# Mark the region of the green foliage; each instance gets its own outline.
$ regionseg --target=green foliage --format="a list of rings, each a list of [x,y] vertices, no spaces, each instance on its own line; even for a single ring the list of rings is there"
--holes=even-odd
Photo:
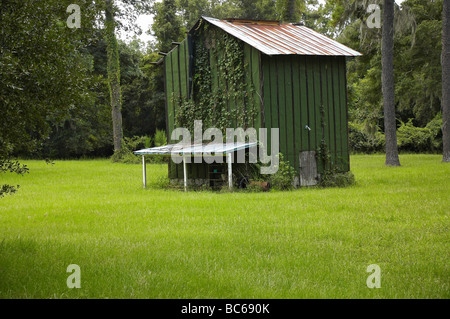
[[[442,130],[443,126],[443,122],[442,113],[438,113],[426,126],[430,131],[432,138],[432,149],[441,151],[443,147],[443,134]]]
[[[269,180],[271,188],[278,190],[290,190],[294,188],[293,182],[295,173],[293,168],[287,160],[284,160],[284,157],[282,153],[279,153],[278,156],[279,161],[278,170],[275,174],[270,175]]]
[[[165,102],[163,76],[163,67],[150,64],[159,60],[162,58],[155,53],[144,53],[140,47],[141,43],[136,40],[128,44],[121,42],[119,46],[121,70],[121,84],[123,101],[122,105],[123,125],[124,136],[130,137],[135,136],[149,135],[153,136],[156,130],[165,128]]]
[[[153,139],[155,148],[156,147],[158,147],[162,146],[167,145],[167,138],[165,130],[157,130],[155,134]],[[147,159],[149,162],[157,164],[163,163],[167,163],[170,159],[169,157],[153,156]]]
[[[322,172],[320,175],[318,183],[319,187],[345,187],[350,185],[354,183],[354,175],[350,172],[346,172],[341,169],[331,162],[331,155],[328,146],[323,138],[321,141],[320,145],[316,152],[316,157],[319,168],[322,168]],[[321,106],[321,127],[323,132],[325,126],[325,110],[323,106]]]
[[[413,119],[410,119],[405,123],[401,121],[397,131],[397,138],[399,150],[406,152],[438,152],[442,151],[442,116],[440,112],[424,127],[418,127],[413,124]],[[355,153],[369,153],[383,152],[384,148],[384,135],[378,127],[372,127],[367,125],[367,123],[349,122],[349,139],[351,151]]]
[[[170,188],[171,188],[170,180],[167,175],[166,173],[165,175],[159,176],[153,181],[151,183],[149,186],[151,189],[155,189],[166,190]]]
[[[162,146],[167,145],[167,139],[166,132],[163,130],[157,130],[154,137],[154,143],[155,147],[159,147]]]
[[[11,173],[15,173],[23,176],[24,174],[29,173],[29,170],[26,164],[21,164],[17,161],[5,160],[0,158],[0,174],[9,172]],[[0,185],[0,198],[6,196],[4,195],[13,194],[20,188],[20,185],[14,186],[7,184],[2,184],[4,185]]]
[[[434,1],[406,0],[402,4],[402,8],[396,7],[395,12],[395,30],[394,49],[396,113],[396,117],[400,122],[407,123],[411,118],[416,127],[424,129],[441,110],[441,68],[442,0]],[[384,130],[381,85],[381,34],[379,29],[368,29],[365,23],[367,16],[364,1],[327,0],[327,5],[334,8],[332,16],[335,24],[340,26],[341,33],[337,39],[344,44],[363,53],[363,56],[348,62],[348,99],[350,120],[356,125],[350,126],[350,139],[353,150],[360,152],[372,152],[381,151],[384,146],[384,137],[374,131],[374,128]],[[412,140],[407,141],[406,135],[412,135],[406,130],[411,130],[411,125],[404,124],[402,128],[404,150],[432,150],[426,144],[431,145],[429,139],[425,138],[425,130],[416,130],[415,141],[422,144],[415,148],[411,144]]]
[[[0,16],[1,21],[0,36],[0,107],[1,111],[0,130],[0,157],[5,157],[18,150],[25,150],[31,153],[39,149],[42,141],[48,136],[51,126],[48,119],[62,119],[73,106],[83,101],[89,93],[91,61],[83,56],[82,51],[95,36],[92,27],[84,27],[74,32],[61,22],[67,19],[66,9],[70,1],[49,0],[45,1],[22,0],[1,1]],[[94,21],[96,13],[95,8],[87,5],[82,17]],[[85,1],[89,5],[93,1]]]
[[[153,35],[156,37],[157,45],[158,50],[162,52],[169,52],[172,48],[172,41],[180,41],[183,37],[183,33],[182,22],[177,13],[177,8],[175,0],[163,0],[163,1],[154,3],[153,9],[153,13],[155,14],[154,22],[152,26]]]
[[[433,152],[442,150],[442,141],[437,140],[437,137],[440,132],[439,128],[441,127],[442,123],[442,117],[437,117],[424,128],[416,127],[413,124],[413,120],[411,119],[406,123],[402,122],[399,128],[397,133],[398,141],[398,145],[400,150],[410,152]]]
[[[84,156],[107,156],[111,155],[112,136],[111,109],[109,104],[103,99],[107,94],[108,89],[106,84],[100,76],[93,82],[91,90],[96,99],[86,99],[86,101],[75,105],[62,120],[55,120],[50,121],[51,127],[51,133],[43,144],[42,150],[33,154],[33,157],[68,158],[76,158]],[[26,153],[19,153],[19,155],[30,156]]]
[[[115,150],[114,153],[111,157],[111,162],[115,163],[138,164],[140,162],[139,157],[133,154],[126,146],[122,144],[122,148],[119,150]]]
[[[270,190],[271,186],[270,182],[260,181],[250,181],[250,182],[243,191],[246,192],[254,193],[259,192],[265,192]]]
[[[285,22],[300,22],[302,12],[304,12],[306,8],[306,0],[277,0],[276,3],[276,7],[279,19]]]
[[[167,141],[165,131],[161,130],[157,130],[154,137],[148,136],[135,136],[130,138],[124,137],[122,141],[122,150],[114,152],[111,158],[111,162],[121,163],[136,164],[141,163],[141,156],[137,156],[132,152],[142,149],[167,145]],[[167,162],[167,159],[160,157],[151,157],[146,159],[147,162],[160,164],[159,163]]]
[[[92,61],[93,67],[88,75],[92,77],[90,87],[90,96],[86,97],[71,108],[63,119],[53,119],[49,121],[52,131],[44,143],[42,152],[34,152],[33,157],[41,156],[55,158],[78,158],[82,156],[97,157],[112,156],[112,129],[111,110],[108,85],[106,80],[107,76],[107,68],[106,41],[101,38],[92,43],[83,54]],[[163,85],[158,83],[162,78],[161,69],[149,64],[161,58],[151,53],[147,55],[142,52],[141,43],[137,41],[133,41],[128,44],[119,41],[119,58],[120,56],[123,125],[123,132],[125,137],[142,136],[153,136],[156,129],[165,127],[165,118]],[[24,151],[16,154],[29,157],[29,153]]]
[[[20,151],[33,154],[40,150],[43,142],[51,131],[52,123],[64,119],[70,110],[90,99],[92,60],[86,57],[82,52],[95,37],[94,29],[88,25],[74,32],[65,25],[67,6],[73,2],[66,0],[49,0],[45,1],[23,0],[5,0],[0,3],[0,108],[0,163],[10,163],[7,158]],[[85,0],[86,8],[83,12],[83,19],[94,21],[98,12],[92,1]],[[1,194],[16,192],[17,187],[9,185],[2,185]],[[17,173],[22,174],[21,168],[14,166]]]
[[[152,143],[153,139],[149,136],[144,136],[143,139],[144,148],[150,148],[152,147]]]
[[[137,150],[145,148],[146,143],[148,143],[151,138],[146,136],[139,137],[135,136],[131,138],[124,137],[122,141],[122,147],[120,150],[116,150],[111,157],[111,161],[115,163],[138,164],[141,162],[141,157],[134,154],[133,152]]]
[[[246,80],[246,71],[247,65],[244,64],[244,56],[243,43],[227,33],[218,30],[205,28],[194,40],[195,46],[194,57],[195,61],[194,88],[193,98],[186,101],[174,95],[172,99],[174,103],[179,105],[175,120],[177,127],[184,127],[192,132],[194,120],[202,120],[205,127],[215,127],[223,131],[227,128],[232,127],[237,113],[238,117],[236,125],[245,128],[250,127],[257,114],[256,102],[254,98],[254,88],[248,87]],[[222,82],[227,83],[227,87],[213,86],[211,75],[211,59],[216,59]],[[236,106],[234,110],[229,109],[229,104]],[[209,50],[206,43],[211,46]]]
[[[161,59],[157,51],[168,52],[172,47],[172,41],[179,41],[185,37],[184,31],[189,30],[201,15],[223,18],[275,19],[296,21],[300,20],[317,31],[334,37],[365,55],[347,62],[348,100],[351,121],[349,129],[351,149],[355,152],[383,152],[384,144],[381,87],[380,30],[367,28],[365,21],[368,15],[365,10],[369,1],[357,1],[329,0],[321,5],[315,0],[229,0],[167,0],[160,2],[121,0],[111,1],[113,26],[105,22],[106,1],[82,0],[82,29],[73,30],[66,27],[67,6],[73,2],[69,0],[4,0],[1,5],[0,52],[0,106],[2,110],[0,124],[0,158],[15,156],[64,158],[86,156],[111,156],[113,139],[108,80],[108,71],[120,81],[122,100],[123,132],[125,137],[142,136],[154,136],[158,129],[165,129],[165,101],[162,65],[150,64]],[[442,140],[438,117],[441,107],[441,68],[442,0],[431,1],[407,0],[396,10],[395,69],[396,99],[400,149],[404,151],[419,151],[434,152],[442,149]],[[196,67],[193,100],[181,101],[179,97],[172,97],[180,106],[178,122],[189,129],[193,124],[192,119],[202,119],[207,125],[225,128],[231,125],[234,117],[225,106],[234,99],[244,101],[238,104],[241,126],[249,125],[254,115],[254,92],[244,86],[247,66],[243,64],[242,52],[237,41],[210,28],[201,40],[215,41],[216,45],[209,49],[195,48]],[[139,41],[124,43],[105,36],[105,31],[98,28],[104,21],[106,26],[125,30],[150,3],[156,16],[153,30],[156,40],[146,52]],[[236,87],[219,87],[212,90],[210,61],[214,57],[228,83],[236,83]],[[108,67],[107,47],[114,48],[109,56],[119,63]],[[295,18],[289,17],[294,7]]]
[[[385,140],[384,134],[380,131],[378,127],[373,128],[363,125],[365,124],[354,122],[349,122],[349,138],[350,150],[355,153],[369,153],[383,152],[384,148]]]
[[[334,187],[347,187],[352,185],[355,183],[355,179],[354,175],[351,171],[347,172],[340,172],[334,169],[335,170],[326,170],[320,177],[319,187],[325,187],[323,188]]]

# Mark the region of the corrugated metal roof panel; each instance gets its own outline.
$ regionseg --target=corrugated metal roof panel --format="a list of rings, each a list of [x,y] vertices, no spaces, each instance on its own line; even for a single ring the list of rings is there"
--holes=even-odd
[[[264,23],[264,21],[236,20],[222,20],[206,17],[201,18],[216,26],[267,55],[310,55],[333,56],[360,56],[360,53],[307,27],[290,24],[278,24],[271,21]]]
[[[149,148],[133,152],[137,155],[163,155],[167,156],[178,155],[178,156],[185,155],[201,155],[214,153],[214,155],[221,154],[225,154],[248,148],[254,147],[258,143],[244,143],[238,142],[234,143],[223,143],[195,144],[182,145],[178,144],[172,144],[160,147]]]

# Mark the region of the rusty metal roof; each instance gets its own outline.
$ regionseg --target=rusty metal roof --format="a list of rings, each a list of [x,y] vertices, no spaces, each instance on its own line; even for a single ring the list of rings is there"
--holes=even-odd
[[[216,26],[253,47],[267,55],[308,55],[331,56],[347,56],[352,57],[363,55],[358,52],[307,27],[288,23],[281,23],[274,21],[264,21],[235,19],[223,20],[207,17],[202,17],[202,19]]]

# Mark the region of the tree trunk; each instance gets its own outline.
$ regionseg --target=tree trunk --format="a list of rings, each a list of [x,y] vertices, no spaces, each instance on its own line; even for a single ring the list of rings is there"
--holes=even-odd
[[[384,0],[383,13],[382,47],[382,88],[384,111],[384,119],[386,147],[386,160],[385,165],[392,166],[400,166],[400,163],[398,153],[397,138],[395,112],[394,72],[393,59],[394,37],[394,0]]]
[[[114,151],[119,151],[122,147],[122,125],[121,102],[120,73],[118,43],[115,34],[115,26],[114,15],[113,0],[106,0],[106,11],[105,18],[107,45],[107,58],[108,80],[110,92],[111,104],[112,111],[113,133]]]
[[[443,23],[442,46],[442,107],[443,123],[442,127],[443,139],[443,162],[450,162],[450,0],[444,0],[443,5]]]
[[[288,4],[288,8],[289,22],[297,22],[299,21],[295,21],[295,14],[296,4],[296,0],[289,0]]]

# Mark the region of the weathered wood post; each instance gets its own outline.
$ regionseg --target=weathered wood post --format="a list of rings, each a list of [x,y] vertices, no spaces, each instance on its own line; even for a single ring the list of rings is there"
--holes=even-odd
[[[187,157],[183,156],[183,165],[184,181],[184,191],[187,192],[187,173],[186,162],[186,158]]]
[[[145,157],[146,156],[142,155],[143,172],[143,186],[145,190],[146,187],[146,164]]]
[[[228,153],[227,155],[228,169],[228,179],[229,189],[231,192],[233,188],[232,185],[232,153]]]

